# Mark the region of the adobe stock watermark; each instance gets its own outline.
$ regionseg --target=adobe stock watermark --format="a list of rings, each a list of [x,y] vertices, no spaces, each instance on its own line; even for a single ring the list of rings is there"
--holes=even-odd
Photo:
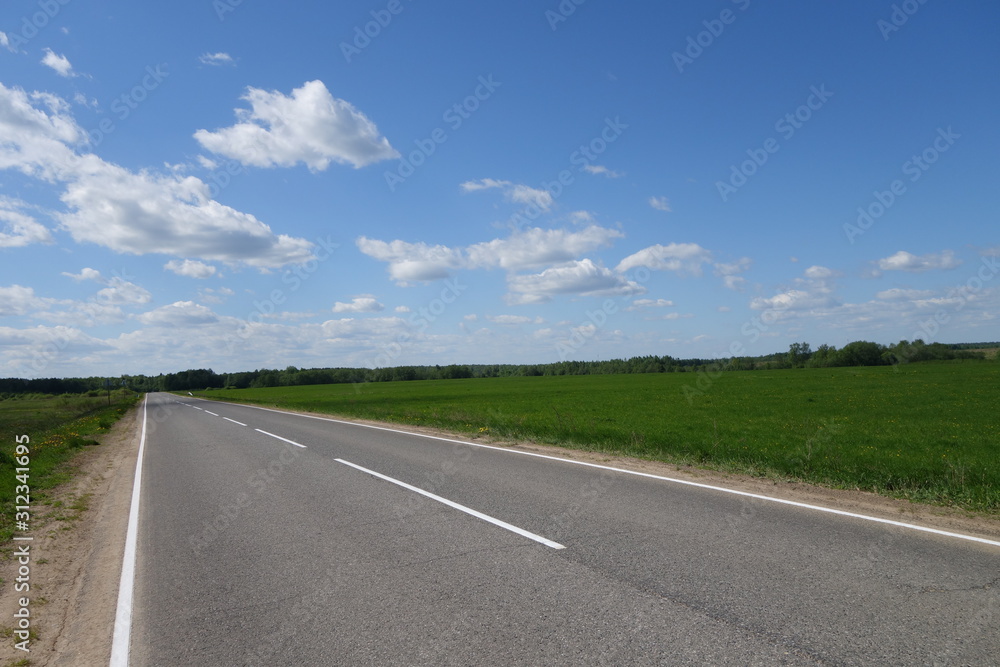
[[[287,286],[287,291],[283,288],[275,288],[263,300],[254,300],[253,309],[246,318],[239,320],[239,325],[234,333],[226,336],[223,340],[227,345],[226,354],[233,354],[238,344],[246,341],[253,335],[255,326],[259,326],[268,317],[278,312],[278,307],[287,301],[288,293],[294,293],[319,270],[319,267],[331,258],[340,245],[334,242],[328,236],[315,239],[319,247],[314,257],[284,272],[280,281]]]
[[[21,20],[20,30],[16,32],[7,33],[9,47],[13,50],[21,50],[45,28],[72,0],[40,0],[37,4],[39,10],[30,15],[24,15]]]
[[[928,0],[905,0],[901,3],[892,5],[890,14],[888,20],[884,19],[880,19],[876,22],[876,26],[882,35],[884,41],[888,41],[893,34],[901,29],[919,10]]]
[[[692,64],[706,52],[724,32],[727,26],[731,25],[736,21],[738,14],[729,8],[722,10],[717,18],[704,20],[702,24],[705,29],[693,35],[687,37],[685,50],[681,51],[673,51],[672,56],[673,61],[679,72],[683,74],[685,67]],[[751,0],[730,0],[742,12],[746,11],[751,4]]]
[[[576,167],[576,173],[583,173],[620,138],[629,125],[621,121],[620,116],[614,118],[606,117],[602,128],[588,141],[579,145],[568,157],[569,167]],[[554,202],[563,194],[566,188],[574,184],[577,179],[572,168],[564,168],[558,172],[552,180],[543,180],[540,185],[551,197]],[[507,226],[516,231],[522,230],[528,223],[536,220],[546,211],[533,201],[513,214],[507,219]]]
[[[372,369],[389,367],[391,363],[402,355],[405,345],[409,344],[416,336],[423,333],[454,304],[469,287],[459,282],[458,278],[449,278],[444,281],[444,286],[441,290],[438,297],[423,305],[409,317],[408,324],[414,331],[404,331],[398,334],[393,342],[383,346],[379,354],[369,362],[368,367]]]
[[[569,336],[555,344],[556,351],[561,361],[567,361],[572,355],[580,350],[596,337],[600,330],[606,327],[611,318],[619,312],[621,304],[613,299],[607,297],[602,303],[600,308],[596,310],[587,310],[584,319],[576,326],[571,328]],[[626,277],[627,281],[636,283],[641,285],[650,279],[651,273],[647,267],[638,267],[632,275]],[[620,297],[622,303],[626,303],[631,295]]]
[[[963,310],[967,305],[975,300],[986,288],[986,284],[993,280],[1000,272],[1000,257],[995,255],[982,258],[981,264],[973,274],[962,284],[954,286],[946,295],[944,301],[952,305],[948,308],[942,307],[937,309],[932,316],[918,323],[920,327],[912,333],[911,340],[922,340],[926,343],[933,342],[944,327],[951,323],[953,316]],[[895,366],[908,362],[910,356],[905,352],[900,356],[894,355],[891,363]],[[918,350],[911,346],[914,353]]]
[[[110,111],[114,113],[118,121],[122,122],[129,118],[149,96],[152,92],[156,90],[169,75],[166,64],[159,64],[155,66],[147,65],[145,69],[145,74],[136,85],[126,92],[115,98],[110,105]],[[90,143],[92,149],[98,147],[105,139],[116,131],[117,126],[113,118],[103,118],[94,129],[87,132]]]
[[[843,224],[843,230],[849,242],[854,245],[856,238],[867,232],[907,191],[907,186],[903,179],[896,179],[891,182],[886,190],[874,190],[873,201],[866,205],[857,208],[858,215],[854,224],[848,223]],[[948,151],[961,136],[953,131],[951,125],[946,129],[938,128],[936,138],[918,154],[914,154],[902,164],[901,170],[911,183],[918,181],[940,158],[942,154]]]
[[[556,31],[560,24],[568,20],[576,11],[578,7],[586,3],[587,0],[561,0],[555,10],[546,10],[544,16],[548,23],[552,31]]]
[[[781,143],[774,137],[769,137],[760,148],[752,148],[745,150],[748,158],[737,165],[731,165],[729,178],[725,181],[719,180],[715,184],[722,201],[726,202],[758,172],[781,147]],[[793,111],[786,114],[776,120],[773,127],[781,136],[783,140],[788,141],[823,107],[834,94],[826,89],[825,83],[818,86],[811,86],[809,95],[804,102]]]
[[[402,184],[437,151],[438,147],[446,142],[450,136],[447,129],[437,126],[427,137],[413,140],[415,148],[401,158],[395,170],[385,170],[384,177],[390,192],[394,192],[398,186]],[[448,107],[442,114],[441,118],[452,132],[459,130],[463,125],[496,91],[503,83],[493,80],[493,74],[478,77],[478,84],[470,95]]]
[[[393,22],[394,18],[404,11],[405,6],[401,0],[390,0],[383,9],[370,10],[369,14],[373,18],[362,25],[355,26],[351,41],[341,41],[339,47],[349,65],[355,56],[359,55]]]
[[[242,4],[244,0],[213,0],[212,5],[217,17],[220,22],[226,20],[226,15],[233,12]]]
[[[692,405],[695,399],[706,394],[731,364],[729,360],[723,361],[719,360],[708,365],[707,369],[699,369],[695,374],[696,378],[693,386],[689,383],[682,387],[682,392],[688,404]],[[742,336],[749,339],[749,344],[754,344],[780,319],[781,315],[790,305],[785,302],[779,302],[778,305],[767,308],[758,316],[752,317],[741,326],[740,332]],[[742,357],[747,351],[747,346],[742,340],[738,339],[732,341],[727,350],[731,357]]]

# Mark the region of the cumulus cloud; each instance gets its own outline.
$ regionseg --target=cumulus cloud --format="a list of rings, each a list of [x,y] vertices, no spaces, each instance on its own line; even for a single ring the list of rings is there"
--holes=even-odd
[[[618,178],[624,175],[620,172],[611,170],[605,166],[588,164],[583,167],[584,171],[593,175],[602,175],[611,178]]]
[[[629,306],[624,309],[627,311],[634,311],[649,308],[655,308],[672,307],[676,304],[670,300],[659,298],[657,299],[634,299]]]
[[[0,287],[0,316],[19,316],[31,313],[47,306],[55,300],[41,298],[36,295],[33,288],[15,284],[8,287]]]
[[[624,237],[620,231],[593,225],[581,230],[549,229],[531,228],[502,239],[496,239],[462,248],[397,241],[387,242],[361,237],[355,241],[360,251],[371,257],[389,263],[389,275],[399,283],[446,278],[450,271],[461,268],[472,269],[502,268],[510,271],[533,268],[570,261],[589,251],[611,244],[614,239]]]
[[[429,245],[423,242],[413,243],[396,240],[388,242],[361,237],[356,240],[356,245],[362,253],[389,264],[389,273],[392,279],[402,284],[407,284],[413,281],[430,281],[447,277],[450,270],[463,266],[464,262],[460,251],[441,245]]]
[[[614,239],[625,237],[620,231],[592,225],[580,231],[571,231],[563,229],[550,229],[532,228],[516,233],[505,239],[497,239],[473,245],[466,250],[467,264],[470,268],[491,268],[495,266],[509,270],[532,268],[568,261],[577,258],[582,254],[611,244]]]
[[[648,200],[649,205],[654,209],[665,212],[673,212],[669,204],[669,200],[665,197],[651,196]]]
[[[381,340],[387,337],[408,330],[408,325],[404,319],[397,317],[377,317],[364,319],[348,318],[329,320],[321,325],[322,334],[326,339],[334,341],[369,341],[373,339]]]
[[[546,269],[538,274],[508,276],[509,293],[505,298],[509,304],[532,304],[549,302],[554,295],[573,294],[584,296],[625,296],[643,294],[646,290],[636,282],[630,281],[606,268],[597,265],[589,258]]]
[[[29,215],[23,213],[24,203],[19,201],[4,197],[0,197],[0,248],[8,248],[21,247],[36,243],[50,244],[54,242],[50,231],[44,226]]]
[[[79,242],[91,242],[122,253],[139,254],[159,253],[244,264],[260,268],[268,268],[306,261],[312,257],[312,242],[284,235],[275,235],[268,226],[252,215],[238,211],[211,199],[208,185],[196,178],[154,174],[146,172],[134,173],[110,163],[99,163],[94,170],[80,174],[76,180],[68,184],[61,198],[70,210],[58,216],[64,228]]]
[[[623,259],[615,269],[620,272],[643,266],[653,270],[667,270],[682,274],[698,276],[702,275],[702,265],[711,261],[712,255],[708,250],[695,243],[671,243],[665,246],[658,244],[643,249]]]
[[[881,291],[876,293],[876,298],[881,300],[892,301],[926,299],[932,296],[934,292],[927,290],[906,289],[898,288],[893,288]]]
[[[216,267],[194,260],[184,259],[186,260],[170,260],[164,265],[164,269],[168,270],[178,275],[198,279],[205,279],[215,275],[217,271]]]
[[[379,132],[375,124],[364,114],[347,101],[333,97],[322,81],[313,80],[292,91],[291,95],[249,87],[242,99],[249,102],[251,109],[237,109],[238,124],[212,132],[201,128],[193,136],[206,150],[238,160],[245,165],[264,167],[290,167],[301,162],[313,171],[324,171],[332,161],[358,168],[386,159],[398,158],[399,154]]]
[[[878,260],[877,265],[883,271],[923,272],[933,270],[945,270],[957,268],[962,263],[955,256],[953,251],[947,250],[937,253],[930,253],[919,257],[902,250],[889,257]]]
[[[826,267],[818,266],[811,266],[804,273],[804,277],[795,279],[793,287],[770,297],[755,297],[750,304],[751,308],[757,310],[771,310],[779,312],[790,311],[824,311],[840,306],[841,302],[834,296],[835,288],[832,279],[842,275]]]
[[[534,205],[543,211],[548,211],[554,203],[553,197],[547,190],[535,188],[522,184],[516,184],[510,181],[485,178],[483,179],[463,182],[460,186],[466,193],[495,188],[502,190],[505,198],[514,203],[525,205]]]
[[[218,52],[216,53],[207,53],[203,54],[199,57],[199,61],[203,64],[214,66],[233,65],[236,63],[230,54],[223,52]]]
[[[545,321],[540,316],[533,318],[527,316],[513,315],[500,315],[496,316],[486,316],[487,320],[495,324],[506,325],[537,324],[541,324]]]
[[[349,302],[335,302],[331,310],[335,313],[350,312],[358,313],[377,312],[384,310],[385,306],[371,295],[362,295],[354,298]]]
[[[733,263],[714,263],[714,274],[723,279],[723,283],[725,287],[736,290],[740,289],[746,284],[746,279],[740,275],[751,267],[752,261],[750,258],[744,257]]]
[[[179,301],[141,314],[137,316],[138,321],[146,325],[165,327],[191,327],[215,323],[219,318],[211,309],[191,301]]]
[[[0,169],[15,168],[32,177],[65,185],[60,197],[68,209],[53,215],[77,242],[92,242],[119,252],[136,254],[163,253],[208,260],[245,264],[263,269],[311,260],[313,244],[305,240],[277,234],[253,215],[237,211],[212,199],[209,185],[194,177],[145,171],[133,172],[91,154],[78,154],[74,147],[86,142],[86,136],[68,112],[69,105],[58,96],[0,86],[0,137]]]
[[[40,63],[52,69],[61,76],[66,77],[70,77],[74,76],[73,67],[69,60],[63,55],[54,53],[50,48],[46,48],[44,56]]]
[[[87,267],[86,267],[81,270],[79,274],[75,274],[68,272],[62,272],[61,275],[68,277],[76,282],[89,281],[103,282],[103,278],[99,270]]]

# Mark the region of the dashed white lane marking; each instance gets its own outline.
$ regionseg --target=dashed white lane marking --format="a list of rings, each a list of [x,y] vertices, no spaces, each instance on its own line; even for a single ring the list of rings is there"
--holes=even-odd
[[[555,549],[564,549],[565,546],[523,529],[472,509],[460,504],[406,483],[339,458],[336,461],[366,473],[417,493],[475,517]]]

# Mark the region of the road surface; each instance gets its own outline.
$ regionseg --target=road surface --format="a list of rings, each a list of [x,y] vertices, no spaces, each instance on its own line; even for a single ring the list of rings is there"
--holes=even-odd
[[[716,665],[834,664],[995,665],[1000,650],[1000,545],[982,543],[566,461],[269,410],[159,393],[148,396],[129,652],[131,665],[579,665],[711,664]]]

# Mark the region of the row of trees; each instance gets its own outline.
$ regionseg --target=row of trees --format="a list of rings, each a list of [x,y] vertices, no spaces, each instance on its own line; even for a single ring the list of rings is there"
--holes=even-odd
[[[927,344],[920,339],[911,342],[904,340],[892,346],[885,346],[874,342],[860,341],[849,343],[839,350],[832,346],[822,345],[813,352],[808,343],[796,343],[791,345],[781,367],[828,367],[892,365],[903,363],[965,359],[985,359],[985,354],[969,345],[947,345],[939,343]],[[993,347],[999,344],[993,344],[980,344],[984,347]]]
[[[283,369],[260,369],[252,371],[219,374],[209,369],[195,369],[155,376],[123,376],[110,381],[113,388],[125,388],[139,392],[226,388],[248,388],[281,386],[493,377],[690,372],[708,369],[743,370],[767,370],[809,367],[872,366],[926,361],[983,358],[983,353],[976,348],[1000,348],[1000,343],[949,345],[919,341],[902,341],[890,347],[867,341],[852,342],[840,349],[823,344],[814,351],[808,343],[792,343],[788,352],[756,357],[740,357],[722,361],[703,359],[677,359],[670,356],[646,356],[598,361],[568,361],[546,364],[501,364],[410,366],[371,369],[363,368],[322,368],[302,369],[292,366]],[[55,378],[27,380],[12,378],[0,379],[0,396],[28,393],[62,394],[107,389],[109,379],[93,377],[61,379]]]

